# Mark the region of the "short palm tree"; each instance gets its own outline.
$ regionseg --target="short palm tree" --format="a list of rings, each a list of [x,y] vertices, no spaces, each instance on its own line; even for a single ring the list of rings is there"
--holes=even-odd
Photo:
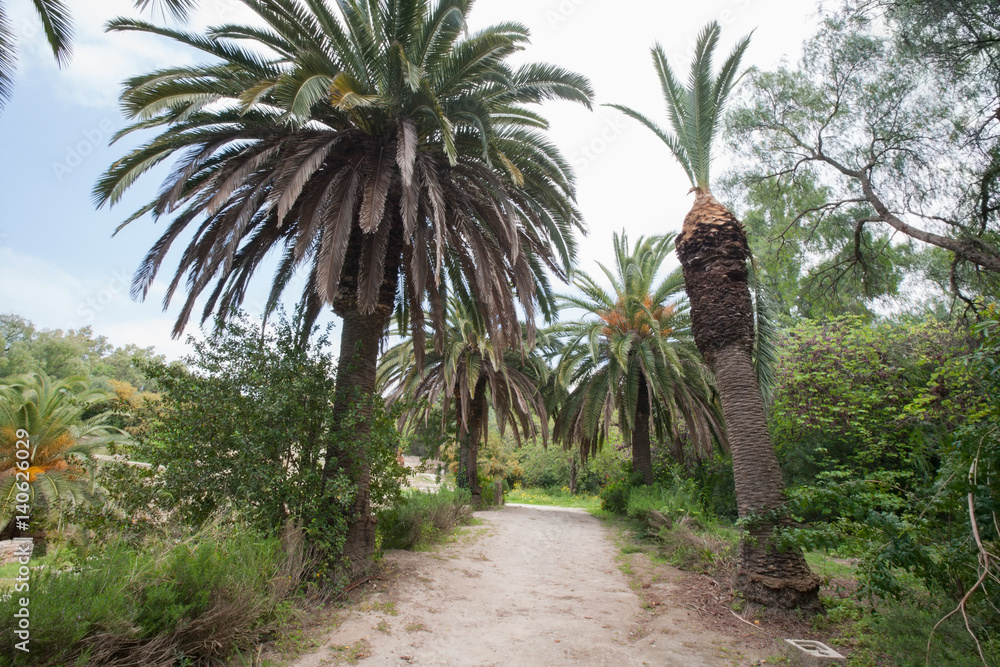
[[[716,376],[732,454],[739,516],[747,519],[780,511],[785,502],[782,474],[769,435],[760,389],[752,360],[754,345],[754,309],[748,285],[749,248],[744,228],[737,218],[713,197],[709,186],[713,144],[728,97],[739,77],[740,62],[749,44],[749,35],[740,41],[715,75],[712,60],[720,36],[720,26],[713,21],[699,34],[687,85],[679,83],[659,44],[651,50],[664,95],[671,129],[666,130],[642,114],[622,105],[614,106],[647,126],[665,143],[690,180],[696,197],[676,244],[690,301],[695,343]],[[746,600],[766,606],[819,608],[818,577],[811,573],[800,550],[777,551],[773,545],[774,519],[750,520],[749,538],[741,540],[736,585]]]
[[[444,330],[444,286],[449,283],[477,297],[490,340],[501,348],[521,342],[519,311],[526,315],[530,337],[546,270],[563,277],[575,253],[573,233],[580,226],[570,166],[543,134],[548,124],[530,106],[554,97],[590,105],[592,94],[587,79],[556,67],[532,62],[514,68],[505,62],[528,42],[525,27],[509,22],[469,34],[466,20],[472,0],[342,0],[332,9],[325,0],[245,0],[262,25],[224,25],[201,36],[119,18],[110,29],[165,35],[214,57],[213,64],[172,68],[129,79],[122,97],[126,113],[136,122],[122,133],[160,129],[159,134],[112,165],[95,189],[98,204],[114,204],[138,177],[170,157],[178,158],[159,195],[129,219],[171,216],[171,222],[135,273],[133,295],[144,297],[172,245],[187,231],[188,239],[165,299],[169,302],[183,281],[187,295],[173,333],[179,335],[203,294],[202,318],[228,315],[244,298],[250,278],[273,250],[280,255],[267,308],[273,308],[297,271],[309,275],[301,295],[306,331],[326,304],[343,319],[335,414],[349,415],[359,395],[373,395],[378,351],[397,299],[413,333],[417,364],[422,363],[425,302],[436,333]],[[355,572],[364,568],[375,544],[368,499],[369,472],[363,453],[347,446],[326,456],[330,476],[337,465],[349,471],[359,488],[345,550]],[[368,408],[360,408],[363,430]]]
[[[425,362],[422,368],[417,364],[413,339],[405,341],[387,351],[379,364],[379,386],[385,390],[388,401],[418,401],[417,405],[404,413],[401,419],[402,425],[426,418],[432,406],[439,405],[446,420],[454,404],[460,446],[458,484],[472,492],[474,504],[479,504],[481,493],[478,482],[478,447],[488,433],[491,406],[502,436],[509,422],[519,445],[521,436],[548,438],[548,417],[539,385],[547,370],[541,358],[532,350],[499,347],[489,339],[481,308],[476,302],[453,297],[448,300],[448,316],[442,351],[437,353],[429,338],[425,339]]]
[[[640,237],[630,251],[628,237],[615,235],[613,241],[615,256],[615,271],[600,265],[612,288],[608,291],[586,273],[578,273],[573,282],[583,295],[561,297],[563,307],[584,309],[584,320],[554,326],[553,333],[562,340],[555,376],[568,391],[557,410],[553,436],[567,446],[579,444],[584,461],[607,437],[616,411],[623,438],[631,442],[633,470],[640,473],[647,484],[653,483],[650,441],[651,428],[661,442],[668,438],[679,456],[682,424],[698,449],[711,453],[713,440],[722,444],[721,415],[715,402],[713,385],[690,338],[685,306],[681,301],[681,281],[676,271],[657,283],[656,279],[673,248],[673,236]]]
[[[95,454],[99,454],[113,441],[128,441],[128,436],[108,423],[112,414],[107,412],[84,419],[84,414],[98,404],[108,402],[114,396],[91,387],[86,377],[74,377],[53,381],[43,372],[9,379],[0,388],[0,528],[7,527],[16,513],[18,482],[27,482],[32,505],[47,512],[49,520],[58,517],[64,504],[100,504],[103,499],[95,480],[96,466]],[[20,448],[27,452],[27,457],[17,455]],[[27,448],[18,447],[18,441],[27,443]]]
[[[41,22],[48,43],[58,64],[65,65],[71,57],[73,32],[70,12],[64,0],[34,0],[35,9]],[[16,37],[9,20],[9,15],[4,2],[0,0],[0,111],[12,97],[16,62]],[[141,9],[151,7],[173,15],[179,18],[185,18],[194,7],[197,0],[135,0],[134,5]]]

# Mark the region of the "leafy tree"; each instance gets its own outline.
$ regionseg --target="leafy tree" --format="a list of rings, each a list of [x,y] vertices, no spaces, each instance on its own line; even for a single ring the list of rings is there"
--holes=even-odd
[[[105,391],[91,387],[86,377],[73,377],[54,381],[42,372],[8,380],[0,389],[0,528],[7,527],[16,515],[31,514],[19,508],[18,494],[26,492],[30,498],[29,503],[47,512],[50,521],[61,518],[63,505],[97,505],[103,502],[103,493],[96,483],[96,456],[114,442],[127,442],[129,437],[108,423],[111,413],[105,412],[88,418],[84,416],[89,407],[107,402],[110,397]],[[27,459],[18,452],[27,452]]]
[[[851,313],[875,318],[877,306],[905,295],[904,280],[922,268],[931,259],[927,254],[916,253],[908,244],[893,244],[887,233],[876,234],[867,226],[857,240],[854,236],[853,215],[857,214],[856,209],[830,210],[824,206],[830,192],[812,179],[803,176],[791,190],[774,181],[757,182],[745,191],[737,174],[730,174],[722,189],[735,199],[743,197],[743,218],[756,269],[779,318],[786,322],[802,317],[811,319]],[[942,295],[949,289],[947,278],[941,288]]]
[[[900,51],[891,39],[882,35],[883,24],[847,10],[826,20],[817,35],[807,42],[800,67],[753,72],[751,90],[731,117],[730,132],[743,161],[735,177],[749,188],[768,188],[774,196],[784,197],[795,211],[793,221],[813,220],[830,246],[820,257],[831,280],[861,281],[867,296],[890,291],[898,280],[898,264],[919,252],[924,275],[975,309],[975,296],[995,293],[1000,284],[1000,218],[995,183],[997,176],[997,123],[992,110],[985,114],[983,105],[990,94],[979,85],[957,85],[926,67],[918,56]],[[800,191],[813,193],[804,199]]]
[[[30,322],[16,315],[0,314],[0,377],[41,372],[56,380],[81,375],[89,376],[95,385],[104,389],[111,389],[114,381],[128,383],[140,391],[156,391],[155,383],[142,372],[141,366],[152,361],[162,361],[165,357],[156,354],[153,347],[142,348],[132,344],[116,348],[103,336],[95,335],[90,327],[65,332],[61,330],[39,330]]]
[[[172,216],[168,229],[149,252],[135,275],[133,293],[144,297],[171,246],[185,229],[195,228],[167,293],[168,302],[186,276],[187,295],[174,331],[179,335],[203,292],[214,283],[201,314],[226,316],[244,298],[247,283],[270,251],[281,253],[268,308],[272,308],[299,268],[309,273],[302,297],[307,326],[327,303],[343,320],[335,411],[345,416],[374,392],[378,350],[398,296],[412,327],[418,364],[422,361],[424,300],[428,298],[435,331],[444,330],[443,284],[475,295],[483,309],[490,339],[501,348],[520,341],[519,307],[528,320],[530,338],[541,287],[547,285],[546,269],[561,277],[574,256],[573,229],[580,227],[570,167],[543,133],[548,123],[528,106],[554,97],[590,105],[592,93],[585,78],[550,65],[530,63],[514,68],[505,62],[527,43],[527,29],[509,22],[466,35],[470,0],[346,0],[333,9],[321,0],[245,0],[261,21],[261,27],[224,25],[199,36],[124,19],[112,21],[109,29],[163,35],[214,57],[212,65],[169,68],[128,80],[123,98],[125,112],[135,123],[122,133],[159,129],[160,134],[113,164],[94,190],[99,204],[114,204],[140,175],[172,156],[179,158],[159,195],[130,218]],[[326,456],[328,475],[347,467],[359,486],[348,550],[360,571],[375,547],[364,466],[354,469],[354,453],[329,451]]]
[[[565,443],[579,445],[584,462],[608,438],[615,410],[623,438],[631,441],[633,470],[642,474],[645,484],[654,483],[649,440],[651,429],[661,443],[669,439],[674,456],[682,461],[682,424],[699,454],[711,454],[714,440],[724,442],[722,417],[717,406],[714,387],[691,340],[686,308],[679,298],[682,282],[677,272],[655,281],[673,247],[673,235],[637,239],[631,250],[626,234],[614,235],[615,270],[599,265],[612,286],[609,292],[587,273],[577,273],[573,282],[583,296],[562,296],[562,307],[584,309],[586,319],[556,326],[552,332],[563,341],[555,374],[567,393],[555,417],[555,437]]]
[[[548,370],[536,351],[499,347],[488,337],[482,309],[477,302],[466,302],[453,297],[448,301],[448,316],[442,353],[435,351],[431,333],[425,338],[424,365],[419,367],[413,339],[405,341],[387,351],[380,363],[378,384],[387,391],[387,401],[391,403],[416,402],[416,406],[408,409],[402,416],[402,422],[412,424],[427,419],[434,406],[440,405],[441,429],[445,430],[453,403],[460,445],[458,485],[470,489],[474,503],[478,504],[481,499],[478,477],[479,444],[488,436],[491,406],[502,438],[509,422],[519,445],[522,433],[525,437],[548,436],[548,416],[538,384]]]
[[[811,484],[819,473],[836,470],[860,477],[888,470],[897,474],[896,484],[911,489],[930,482],[939,466],[951,434],[984,409],[983,387],[972,379],[959,359],[969,352],[969,332],[950,328],[938,321],[870,321],[856,316],[819,321],[803,320],[786,330],[780,349],[779,379],[771,414],[771,432],[789,485]]]
[[[716,378],[732,454],[739,514],[748,526],[748,535],[741,540],[737,565],[736,587],[748,602],[780,607],[821,608],[818,596],[819,578],[810,572],[800,549],[774,550],[773,545],[774,513],[779,513],[785,502],[783,479],[767,428],[764,405],[753,361],[755,338],[754,309],[748,283],[749,246],[742,224],[712,194],[709,186],[713,145],[727,100],[738,78],[741,58],[749,44],[749,37],[741,39],[716,75],[711,64],[721,28],[713,21],[699,34],[687,86],[680,84],[659,44],[651,51],[666,103],[672,133],[637,111],[619,105],[615,107],[643,123],[663,141],[688,176],[696,197],[676,243],[691,308],[694,340]]]
[[[160,398],[146,406],[148,429],[129,456],[153,465],[149,475],[168,496],[165,508],[177,510],[186,524],[197,526],[226,506],[238,507],[244,518],[263,531],[277,531],[290,520],[303,526],[311,543],[321,549],[328,563],[338,568],[356,487],[344,472],[324,483],[324,455],[342,435],[334,426],[333,399],[335,391],[334,366],[327,335],[320,336],[306,348],[299,344],[300,323],[281,319],[266,330],[239,317],[225,324],[214,336],[202,341],[193,341],[194,351],[184,366],[159,364],[148,369],[161,386]],[[370,417],[373,423],[358,454],[370,456],[367,463],[374,472],[371,490],[375,502],[386,506],[398,499],[402,471],[395,460],[399,440],[391,418],[376,405]]]

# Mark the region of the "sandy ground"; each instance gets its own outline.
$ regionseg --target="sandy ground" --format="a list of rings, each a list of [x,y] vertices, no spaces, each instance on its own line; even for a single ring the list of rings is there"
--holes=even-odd
[[[693,667],[713,665],[755,665],[778,650],[776,644],[753,627],[744,628],[744,638],[722,626],[726,622],[741,623],[718,610],[716,623],[684,599],[683,591],[692,584],[691,576],[666,565],[652,565],[643,554],[622,555],[609,528],[583,510],[513,505],[501,510],[475,513],[481,524],[463,528],[454,541],[429,552],[390,552],[380,579],[367,584],[369,592],[340,616],[338,623],[315,652],[299,657],[294,667],[315,667],[359,660],[361,665],[546,665],[663,665]],[[710,589],[711,582],[696,585]]]

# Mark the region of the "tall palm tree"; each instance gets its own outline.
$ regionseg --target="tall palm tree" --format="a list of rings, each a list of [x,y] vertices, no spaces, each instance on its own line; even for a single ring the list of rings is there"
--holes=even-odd
[[[713,440],[722,442],[722,418],[714,399],[714,390],[690,337],[685,306],[678,299],[682,283],[676,271],[656,283],[664,261],[673,250],[673,235],[638,239],[631,251],[626,235],[614,235],[615,271],[599,265],[612,286],[609,293],[593,277],[581,272],[573,281],[583,296],[562,296],[563,307],[584,309],[585,320],[555,326],[554,333],[563,340],[556,376],[560,385],[569,388],[555,418],[555,437],[568,446],[579,443],[584,460],[607,438],[615,409],[623,436],[631,442],[633,470],[641,473],[646,484],[653,484],[650,442],[651,426],[660,442],[669,437],[676,456],[681,456],[681,427],[683,423],[697,448],[711,453]]]
[[[432,406],[440,404],[444,420],[449,415],[453,402],[458,428],[460,453],[458,485],[471,490],[474,504],[479,504],[481,496],[478,480],[478,448],[488,433],[490,408],[494,411],[499,431],[503,436],[508,421],[519,445],[521,436],[548,438],[548,417],[539,384],[547,370],[543,360],[532,350],[499,347],[488,337],[481,309],[476,302],[453,297],[448,300],[448,317],[441,354],[427,339],[423,369],[417,364],[413,339],[405,341],[387,351],[380,362],[378,385],[387,391],[386,396],[388,402],[426,400],[404,413],[401,419],[402,425],[426,418]]]
[[[620,105],[614,106],[649,127],[666,145],[689,178],[696,196],[676,244],[690,301],[695,343],[716,376],[732,454],[739,516],[748,520],[748,535],[740,543],[736,586],[748,602],[770,606],[818,609],[818,577],[811,573],[800,550],[777,551],[773,545],[774,516],[786,503],[782,475],[769,435],[764,407],[752,359],[754,347],[754,310],[748,285],[749,246],[743,226],[735,216],[714,198],[709,187],[713,145],[727,99],[739,77],[740,62],[749,44],[749,35],[737,44],[716,75],[711,61],[721,33],[718,23],[712,22],[699,33],[687,85],[679,83],[659,44],[651,50],[665,99],[671,130],[664,129],[641,113]]]
[[[513,68],[505,61],[527,44],[527,29],[508,22],[467,35],[468,0],[340,0],[333,9],[323,0],[244,0],[264,24],[260,26],[223,25],[198,35],[123,19],[112,21],[110,29],[163,35],[214,56],[214,64],[170,68],[128,80],[123,95],[124,110],[136,122],[121,133],[159,128],[160,134],[114,163],[96,187],[97,204],[114,204],[139,176],[174,155],[178,158],[159,195],[123,224],[145,215],[173,217],[136,272],[132,294],[144,298],[173,242],[187,229],[190,236],[165,298],[168,303],[184,279],[187,295],[173,333],[179,335],[208,286],[201,317],[225,316],[243,300],[249,280],[272,249],[281,252],[267,309],[273,308],[297,270],[309,274],[301,298],[307,332],[324,304],[343,319],[335,412],[346,417],[358,397],[374,394],[377,354],[397,298],[413,332],[417,364],[423,364],[425,301],[429,307],[438,350],[443,342],[445,284],[477,296],[490,340],[500,348],[521,343],[520,309],[526,315],[530,340],[536,309],[547,269],[562,278],[575,253],[574,231],[581,226],[570,167],[544,134],[548,123],[528,106],[556,97],[590,105],[592,94],[587,79],[554,66],[532,63]],[[326,457],[329,475],[337,465],[349,471],[359,487],[345,553],[359,572],[374,549],[374,528],[368,505],[368,469],[363,453],[346,446]],[[368,408],[361,407],[359,433],[363,437]]]
[[[68,63],[71,57],[73,33],[72,20],[69,9],[64,0],[34,0],[34,5],[50,48],[58,64],[62,66]],[[0,112],[11,98],[13,91],[14,77],[16,70],[16,37],[10,23],[8,11],[3,0],[0,0]],[[151,7],[179,18],[186,18],[196,4],[197,0],[135,0],[134,5],[142,10]]]
[[[113,441],[127,441],[130,437],[110,424],[111,412],[104,412],[85,418],[85,414],[97,405],[108,402],[114,396],[90,386],[86,377],[76,376],[54,381],[42,372],[8,379],[0,388],[0,529],[7,527],[16,513],[18,482],[27,481],[31,503],[47,511],[50,520],[60,516],[62,504],[100,504],[103,499],[94,477],[97,465],[94,455],[100,453]],[[18,438],[18,432],[27,433],[27,438]],[[28,443],[26,449],[18,445],[19,441]],[[19,454],[20,448],[27,452],[27,458]]]

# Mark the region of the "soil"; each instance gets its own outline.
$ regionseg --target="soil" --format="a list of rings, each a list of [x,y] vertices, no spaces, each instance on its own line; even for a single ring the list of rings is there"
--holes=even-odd
[[[348,662],[366,665],[546,665],[664,665],[685,667],[770,664],[780,656],[782,637],[806,638],[812,634],[801,620],[744,620],[734,614],[729,586],[707,575],[688,573],[652,560],[644,553],[623,553],[624,539],[615,530],[583,510],[509,504],[502,509],[475,513],[478,524],[461,529],[451,542],[424,552],[389,552],[379,575],[351,592],[353,602],[337,616],[337,625],[319,638],[319,649],[295,660],[294,667],[317,667]]]

